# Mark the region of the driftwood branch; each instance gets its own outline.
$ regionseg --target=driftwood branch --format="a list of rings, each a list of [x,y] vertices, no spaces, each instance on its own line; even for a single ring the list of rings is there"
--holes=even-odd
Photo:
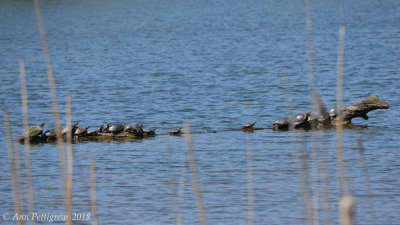
[[[339,109],[338,115],[334,118],[332,118],[332,122],[331,122],[333,125],[341,123],[347,124],[351,123],[351,120],[356,117],[360,117],[366,119],[364,120],[368,120],[368,118],[367,113],[373,110],[380,109],[388,109],[389,105],[387,101],[382,101],[379,97],[375,95],[376,96],[370,96],[363,100],[359,102],[354,103],[340,110]]]
[[[380,109],[388,109],[389,105],[387,101],[383,101],[377,96],[370,96],[365,99],[359,102],[354,103],[344,108],[331,108],[327,113],[324,109],[322,102],[317,102],[319,106],[319,110],[318,115],[314,115],[310,113],[302,113],[298,114],[292,118],[277,120],[273,123],[274,129],[286,129],[307,128],[305,129],[314,128],[322,128],[328,126],[342,124],[350,124],[352,119],[356,117],[360,117],[367,120],[368,118],[367,113],[373,110]]]

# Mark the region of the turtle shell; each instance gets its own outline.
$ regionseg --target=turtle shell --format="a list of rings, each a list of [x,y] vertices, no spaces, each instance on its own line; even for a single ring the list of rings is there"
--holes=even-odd
[[[48,130],[44,132],[44,136],[50,139],[52,139],[57,137],[57,133],[55,129],[50,129],[52,130]]]
[[[109,125],[107,131],[111,133],[115,133],[113,134],[119,133],[123,131],[124,131],[125,125],[127,124],[111,124],[113,125]]]
[[[169,132],[170,135],[180,135],[181,133],[181,128],[177,128],[179,129],[174,129]]]
[[[328,115],[332,118],[335,118],[339,112],[341,110],[337,107],[334,107],[330,109],[328,113],[330,114]]]
[[[99,132],[96,130],[87,130],[86,135],[87,136],[97,136]]]
[[[243,129],[246,129],[253,128],[254,124],[255,126],[256,121],[252,123],[248,123],[244,125],[243,124]]]
[[[77,126],[79,122],[75,122],[72,126],[67,126],[62,129],[62,135],[66,135],[68,132],[72,132],[70,133],[73,135],[78,127]]]
[[[96,129],[95,131],[98,133],[103,133],[106,126],[103,122],[103,124],[97,128]]]
[[[148,128],[144,128],[146,129],[143,129],[143,133],[149,135],[155,135],[155,132],[156,128],[151,128],[153,129]]]
[[[289,120],[287,119],[282,119],[274,121],[273,126],[277,129],[284,129],[289,127]]]
[[[74,131],[74,135],[79,136],[85,136],[89,127],[88,125],[87,127],[83,128],[82,127],[76,128],[75,133]]]
[[[308,118],[310,114],[311,113],[301,113],[297,114],[294,118],[293,116],[292,122],[295,128],[303,127],[304,126],[308,124]]]
[[[42,133],[43,131],[43,127],[45,123],[46,122],[42,122],[40,126],[34,126],[27,128],[19,138],[20,142],[21,141],[25,139],[25,137],[27,137],[31,140],[32,140],[39,137]]]
[[[142,136],[144,132],[143,129],[143,124],[138,124],[134,123],[130,125],[127,130],[129,132],[139,136]]]

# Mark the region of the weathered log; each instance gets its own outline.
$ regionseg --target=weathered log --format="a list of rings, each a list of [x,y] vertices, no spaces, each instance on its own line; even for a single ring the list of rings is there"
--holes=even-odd
[[[109,137],[126,137],[137,138],[141,137],[134,134],[127,132],[122,132],[117,134],[109,133],[98,133],[97,137],[98,136]]]
[[[364,120],[368,120],[368,118],[367,113],[373,110],[380,109],[388,109],[389,105],[387,101],[382,101],[378,96],[374,95],[375,96],[370,96],[363,100],[359,102],[354,103],[340,110],[339,111],[337,116],[333,118],[332,119],[332,125],[336,125],[341,123],[344,124],[350,124],[352,119],[356,117],[360,117],[366,119]]]
[[[280,120],[276,120],[273,124],[274,128],[279,130],[293,128],[291,129],[300,128],[307,129],[311,128],[315,128],[319,129],[333,125],[346,124],[350,124],[352,119],[356,117],[360,117],[367,120],[368,118],[367,113],[373,110],[380,109],[388,109],[389,107],[388,102],[383,101],[377,96],[370,96],[365,99],[359,102],[354,103],[344,108],[337,108],[331,109],[329,113],[325,111],[322,102],[318,103],[319,107],[318,111],[318,115],[311,114],[308,118],[308,120],[300,126],[296,127],[294,123],[294,118],[284,119]],[[321,100],[318,97],[317,100]]]

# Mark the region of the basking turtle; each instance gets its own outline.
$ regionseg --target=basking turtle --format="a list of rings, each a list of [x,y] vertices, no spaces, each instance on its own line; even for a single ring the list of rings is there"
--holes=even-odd
[[[138,124],[134,123],[130,125],[127,129],[127,131],[134,134],[138,136],[143,136],[144,131],[143,130],[143,124]]]
[[[110,133],[117,134],[123,132],[125,128],[126,124],[125,123],[123,124],[113,124],[109,125],[108,123],[106,130],[108,130],[106,131]]]
[[[255,126],[256,121],[252,123],[248,123],[244,125],[243,125],[242,129],[249,129],[253,128],[254,124]]]
[[[74,136],[83,137],[87,135],[87,131],[89,127],[90,126],[88,126],[84,128],[80,127],[76,128],[75,133],[74,131]]]
[[[296,116],[292,118],[292,121],[291,121],[294,128],[308,127],[310,125],[308,119],[309,115],[310,117],[310,112],[306,112],[308,113],[300,113],[296,115]]]
[[[338,114],[340,113],[341,109],[337,107],[334,107],[330,109],[329,112],[328,112],[331,119],[331,120],[337,117]]]
[[[170,135],[181,135],[181,128],[177,128],[179,129],[174,129],[169,132]]]
[[[274,121],[273,125],[275,129],[287,129],[289,126],[289,119],[282,119]]]
[[[156,127],[152,128],[151,130],[151,128],[147,128],[143,129],[143,134],[148,135],[155,135],[155,133]]]
[[[66,127],[62,129],[62,134],[63,136],[67,134],[69,131],[71,134],[71,136],[73,136],[75,132],[75,130],[79,127],[77,126],[79,122],[75,122],[72,126],[66,126]]]
[[[95,132],[98,133],[104,133],[104,131],[107,125],[106,125],[103,123],[102,125],[97,128],[96,128]]]
[[[30,141],[40,140],[43,130],[43,126],[45,125],[45,122],[42,122],[40,126],[34,126],[27,128],[19,138],[19,141],[23,141],[26,139],[24,138],[29,138],[29,142]]]
[[[86,135],[87,136],[97,136],[99,132],[96,130],[87,130]]]
[[[50,129],[52,130],[46,130],[44,133],[44,137],[48,139],[46,140],[53,140],[57,138],[57,131],[54,129]]]
[[[319,126],[321,123],[322,125],[322,121],[325,121],[323,117],[312,114],[310,116],[309,114],[307,121],[308,119],[308,124],[309,122],[310,126],[315,128]]]

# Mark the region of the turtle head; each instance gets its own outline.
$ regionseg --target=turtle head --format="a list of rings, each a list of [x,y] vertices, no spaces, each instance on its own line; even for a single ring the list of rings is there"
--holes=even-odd
[[[45,124],[45,121],[43,121],[40,126],[43,128]]]
[[[108,130],[110,126],[110,125],[108,122],[107,124],[104,128],[103,132],[108,132]]]

